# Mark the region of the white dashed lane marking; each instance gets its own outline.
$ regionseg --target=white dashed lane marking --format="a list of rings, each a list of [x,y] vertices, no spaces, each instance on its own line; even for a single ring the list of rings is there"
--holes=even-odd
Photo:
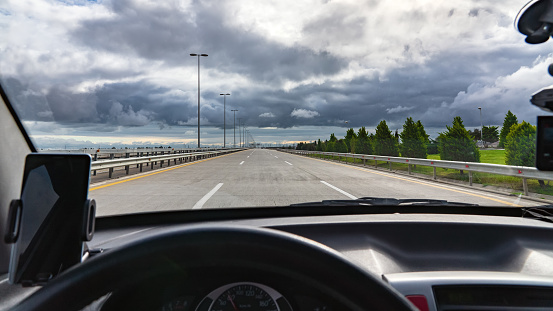
[[[351,199],[355,200],[358,198],[345,191],[328,183],[324,181],[322,181],[320,182],[335,190],[343,194]]]
[[[223,186],[223,183],[219,183],[209,192],[201,199],[194,205],[192,209],[201,209],[206,202]]]

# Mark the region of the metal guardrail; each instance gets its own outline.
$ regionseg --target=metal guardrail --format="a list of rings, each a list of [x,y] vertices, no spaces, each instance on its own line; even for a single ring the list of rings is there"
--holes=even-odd
[[[533,167],[517,166],[482,163],[424,159],[373,155],[327,152],[286,149],[279,149],[280,151],[309,156],[316,154],[325,157],[338,157],[339,161],[343,157],[347,162],[347,158],[358,159],[362,161],[365,167],[368,161],[374,161],[374,166],[377,166],[378,161],[388,162],[390,171],[392,168],[391,163],[397,163],[408,164],[408,173],[411,175],[412,165],[416,165],[433,167],[433,178],[437,180],[436,168],[443,168],[469,172],[469,186],[473,184],[473,172],[486,173],[508,176],[518,177],[522,179],[523,183],[523,190],[525,195],[528,195],[528,188],[527,179],[546,180],[550,181],[553,180],[553,172],[540,171]]]
[[[98,153],[101,154],[115,154],[138,153],[145,153],[147,152],[151,153],[156,152],[160,153],[185,152],[190,152],[213,151],[219,150],[222,148],[131,148],[123,149],[125,148],[115,149],[111,149],[85,148],[83,149],[42,149],[38,151],[41,153],[87,153],[91,155]]]
[[[224,150],[226,149],[214,148],[149,148],[117,149],[103,149],[87,148],[89,149],[65,150],[51,150],[47,149],[38,151],[41,153],[85,153],[91,155],[93,161],[108,159],[121,158],[164,155],[169,154],[177,154],[199,152],[215,151],[220,150]]]
[[[113,173],[113,169],[117,167],[125,167],[126,173],[129,174],[130,166],[135,164],[141,173],[145,164],[151,168],[159,162],[161,168],[165,164],[170,165],[172,160],[176,165],[177,162],[184,163],[207,158],[244,150],[238,148],[236,149],[227,149],[214,151],[200,152],[184,153],[161,155],[155,155],[138,157],[128,158],[122,158],[98,161],[91,162],[91,173],[95,176],[98,170],[108,169],[109,178],[111,178]]]

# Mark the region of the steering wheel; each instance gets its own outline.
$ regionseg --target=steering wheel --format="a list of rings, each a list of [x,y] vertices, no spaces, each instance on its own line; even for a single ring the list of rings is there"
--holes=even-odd
[[[312,285],[341,303],[345,309],[356,310],[417,310],[405,298],[387,284],[350,262],[338,252],[314,241],[288,233],[270,229],[239,226],[207,226],[203,225],[170,230],[125,246],[105,252],[71,268],[61,274],[16,306],[13,310],[74,310],[83,308],[94,300],[112,291],[146,280],[162,273],[170,273],[176,269],[183,271],[207,267],[258,268],[285,275],[293,279],[302,281]]]

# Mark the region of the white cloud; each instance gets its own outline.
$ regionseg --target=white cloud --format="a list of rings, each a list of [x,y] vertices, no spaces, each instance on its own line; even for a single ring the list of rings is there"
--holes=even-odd
[[[276,116],[273,113],[269,112],[265,113],[263,113],[259,115],[259,117],[266,118],[273,118]]]
[[[413,106],[409,107],[406,107],[399,105],[397,107],[391,108],[387,108],[386,110],[388,114],[403,112],[408,111],[414,109],[414,107]]]
[[[315,116],[319,116],[319,113],[316,111],[309,110],[303,109],[299,109],[295,108],[291,113],[290,115],[293,117],[300,118],[305,118],[309,119],[310,118],[314,118]]]

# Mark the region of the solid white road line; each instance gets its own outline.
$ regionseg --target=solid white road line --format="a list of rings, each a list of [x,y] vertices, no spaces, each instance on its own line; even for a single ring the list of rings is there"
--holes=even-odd
[[[283,161],[286,163],[290,165],[294,165],[286,161]]]
[[[343,194],[351,199],[355,200],[358,199],[358,198],[337,187],[334,186],[324,181],[322,181],[320,182],[335,190]]]
[[[206,202],[223,186],[223,183],[219,183],[209,192],[200,200],[194,205],[192,209],[201,209]]]
[[[243,161],[238,164],[241,165],[246,161]]]

